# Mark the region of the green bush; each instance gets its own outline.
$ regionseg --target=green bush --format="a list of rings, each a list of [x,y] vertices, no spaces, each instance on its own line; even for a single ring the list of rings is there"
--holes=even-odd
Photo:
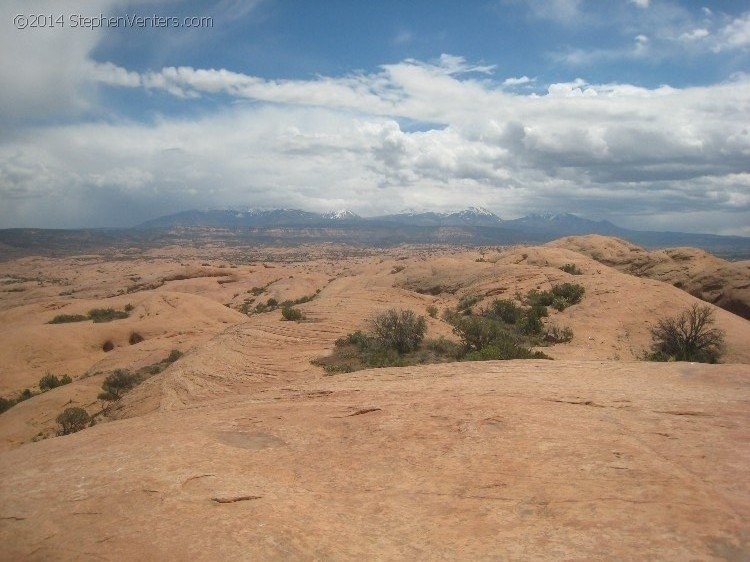
[[[71,383],[72,379],[68,375],[64,375],[60,378],[59,378],[53,374],[47,373],[40,379],[39,383],[39,387],[42,392],[64,385]]]
[[[547,329],[544,338],[545,341],[552,343],[565,343],[571,341],[573,337],[573,333],[572,329],[566,326],[561,327],[554,324],[551,324]]]
[[[481,301],[482,297],[479,295],[466,295],[460,299],[457,306],[457,310],[460,312],[470,310],[473,305]]]
[[[455,322],[453,331],[461,340],[466,351],[479,351],[500,337],[504,332],[502,325],[496,321],[488,318],[471,316],[469,317],[458,317]]]
[[[530,336],[541,334],[543,327],[539,314],[538,316],[538,308],[532,308],[524,317],[520,327],[523,334]]]
[[[660,361],[670,360],[715,363],[720,359],[724,349],[724,332],[714,327],[715,321],[712,308],[708,305],[693,304],[690,308],[684,311],[678,316],[659,320],[655,327],[651,329],[652,339],[652,353],[646,357],[651,360]]]
[[[284,320],[289,321],[297,321],[302,320],[303,316],[302,312],[298,309],[290,307],[284,307],[281,312]]]
[[[61,314],[55,316],[52,320],[47,323],[52,324],[58,324],[67,323],[80,322],[89,320],[89,316],[79,315]]]
[[[527,298],[528,303],[533,307],[544,307],[549,306],[552,304],[554,297],[552,293],[548,291],[540,292],[536,290],[533,290],[528,293]]]
[[[572,263],[567,263],[561,267],[559,268],[563,271],[569,274],[574,275],[581,275],[583,274],[582,270]]]
[[[9,409],[16,404],[16,401],[11,399],[3,398],[5,397],[0,397],[0,414],[3,413]]]
[[[488,345],[477,351],[473,351],[466,355],[465,359],[473,361],[490,360],[536,359],[550,359],[550,357],[543,353],[538,351],[534,351],[517,343],[510,337],[505,336],[498,338]]]
[[[507,324],[513,325],[518,323],[522,320],[524,313],[522,309],[513,301],[508,299],[498,299],[493,301],[489,313],[489,315],[498,319]]]
[[[571,305],[579,303],[582,299],[586,289],[581,285],[569,283],[565,283],[563,284],[553,286],[551,291],[554,296],[565,300]]]
[[[77,432],[85,428],[90,423],[91,419],[86,410],[80,407],[70,407],[65,409],[62,413],[57,416],[56,420],[60,428],[58,431],[58,435],[66,435]]]
[[[429,305],[425,308],[428,314],[431,318],[436,318],[438,311],[437,307],[433,305]]]
[[[173,349],[170,353],[166,360],[166,362],[171,363],[169,364],[173,363],[182,357],[183,353],[177,349]]]
[[[18,396],[14,398],[8,399],[4,398],[0,398],[0,414],[6,411],[17,404],[31,398],[35,395],[31,390],[27,388],[20,392]]]
[[[455,359],[462,357],[463,352],[461,345],[442,336],[436,339],[425,340],[424,345],[425,349],[433,352],[439,356],[449,357]]]
[[[106,309],[93,309],[89,311],[88,316],[94,323],[100,323],[109,322],[114,320],[127,318],[129,316],[128,312],[116,310],[112,308],[108,308]]]
[[[117,401],[121,399],[123,394],[134,387],[139,381],[138,377],[122,369],[118,369],[106,377],[102,385],[102,392],[98,395],[98,399],[108,401]]]
[[[391,309],[377,315],[371,322],[371,326],[375,339],[379,341],[383,347],[392,349],[401,354],[415,350],[423,340],[426,329],[426,322],[424,316],[417,316],[412,310],[401,310]]]
[[[335,344],[338,348],[349,344],[357,346],[360,350],[369,347],[374,340],[371,336],[369,336],[360,330],[356,331],[336,340]]]

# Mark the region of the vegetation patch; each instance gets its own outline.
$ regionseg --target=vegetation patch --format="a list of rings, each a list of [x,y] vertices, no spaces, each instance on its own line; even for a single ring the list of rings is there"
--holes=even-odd
[[[144,337],[138,333],[134,332],[130,334],[128,342],[130,345],[134,345],[140,343],[144,341]]]
[[[585,293],[585,288],[581,285],[569,283],[562,283],[564,284],[554,285],[551,290],[542,292],[532,291],[527,295],[527,303],[533,306],[551,306],[559,311],[561,311],[581,301]]]
[[[282,314],[282,318],[287,321],[301,321],[304,317],[303,313],[299,309],[288,306],[283,307],[281,312]]]
[[[88,316],[94,323],[102,323],[109,322],[114,320],[127,318],[130,314],[124,310],[117,310],[112,308],[100,309],[96,308],[89,311]]]
[[[45,392],[54,388],[65,385],[69,384],[73,381],[70,376],[66,374],[59,378],[55,374],[47,373],[40,379],[39,383],[39,387],[41,392]]]
[[[59,427],[57,435],[68,435],[80,431],[85,428],[91,423],[91,419],[86,410],[80,407],[69,407],[57,416],[56,421]]]
[[[471,360],[552,359],[548,355],[531,347],[567,341],[573,338],[572,330],[552,325],[546,329],[541,319],[549,315],[546,306],[531,298],[532,303],[524,307],[513,301],[498,299],[492,302],[491,306],[477,316],[470,310],[482,297],[474,295],[462,298],[455,311],[447,309],[442,318],[453,326],[453,331],[460,341],[452,341],[445,338],[425,340],[426,320],[412,311],[392,309],[379,314],[371,321],[368,332],[357,331],[338,339],[332,355],[314,360],[313,364],[323,367],[328,374],[348,372],[375,367],[397,367],[421,364]],[[567,296],[579,301],[583,293],[566,287],[550,296]]]
[[[117,369],[107,376],[102,384],[102,389],[97,398],[103,403],[102,412],[106,413],[112,403],[119,401],[124,394],[151,377],[160,373],[173,363],[180,359],[183,354],[178,350],[174,348],[166,358],[156,363],[142,367],[133,373],[124,369]]]
[[[14,398],[8,398],[0,397],[0,414],[3,413],[12,407],[19,403],[29,399],[34,396],[36,396],[34,392],[27,388],[22,391]]]
[[[654,361],[690,361],[708,363],[717,363],[723,353],[725,345],[725,332],[715,327],[715,321],[713,309],[708,305],[694,304],[678,316],[660,319],[651,331],[652,339],[651,353],[647,354],[646,359]]]
[[[47,324],[58,324],[78,322],[90,320],[88,316],[82,315],[61,314],[56,316]]]
[[[574,263],[565,263],[560,269],[565,272],[572,275],[582,275],[583,271]]]
[[[57,324],[79,322],[91,320],[95,323],[102,323],[109,322],[114,320],[127,318],[134,307],[130,303],[124,307],[124,310],[118,310],[111,308],[99,308],[91,309],[87,315],[73,314],[63,314],[57,315],[47,324]]]

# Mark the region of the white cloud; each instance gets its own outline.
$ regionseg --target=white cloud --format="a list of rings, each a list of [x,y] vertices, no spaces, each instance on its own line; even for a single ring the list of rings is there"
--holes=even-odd
[[[540,19],[546,19],[555,21],[559,23],[568,24],[574,23],[580,18],[581,12],[581,0],[527,0],[529,8],[534,16]]]
[[[718,34],[718,41],[714,48],[718,51],[722,51],[738,49],[747,49],[750,45],[750,11],[734,19],[725,26]]]
[[[650,4],[650,0],[630,0],[631,2],[641,8],[648,8]]]
[[[73,14],[95,16],[107,12],[116,4],[116,0],[103,0],[95,5],[85,0],[72,0],[65,3],[65,10],[60,10],[60,3],[53,0],[8,0],[3,3],[0,21],[0,118],[10,119],[41,118],[60,114],[81,112],[88,108],[92,100],[91,92],[82,87],[86,83],[88,70],[88,53],[100,42],[103,32],[99,30],[72,29],[69,25],[56,25],[52,27],[18,29],[14,24],[15,15],[46,14],[63,15],[64,19]]]
[[[104,224],[127,224],[178,208],[231,205],[300,207],[319,210],[345,206],[366,215],[409,207],[456,208],[477,200],[509,217],[534,209],[553,208],[597,216],[613,208],[632,215],[672,211],[746,213],[750,208],[750,142],[745,111],[750,104],[750,81],[742,74],[734,82],[699,88],[646,88],[625,84],[593,84],[581,79],[549,85],[546,95],[509,93],[506,82],[488,79],[489,67],[446,55],[432,63],[410,60],[383,66],[378,72],[301,80],[271,80],[220,69],[171,68],[139,74],[106,63],[89,70],[90,76],[111,85],[141,88],[178,96],[220,96],[262,103],[238,104],[194,120],[164,118],[152,124],[78,124],[30,129],[0,143],[0,225],[9,226],[43,220],[58,226],[72,226],[95,212]],[[412,132],[398,125],[402,121],[432,125]],[[525,83],[529,78],[513,78],[510,82]]]
[[[536,81],[525,75],[520,77],[512,77],[508,78],[503,81],[503,86],[512,87],[516,86],[527,85]]]
[[[704,28],[697,28],[683,33],[678,37],[682,41],[696,41],[704,39],[710,35],[710,31]]]

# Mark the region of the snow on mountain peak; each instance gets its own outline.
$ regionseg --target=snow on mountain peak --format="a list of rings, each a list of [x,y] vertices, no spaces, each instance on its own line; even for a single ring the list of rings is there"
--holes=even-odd
[[[358,215],[347,209],[338,209],[340,210],[331,211],[324,214],[325,218],[333,220],[341,220],[358,218]]]

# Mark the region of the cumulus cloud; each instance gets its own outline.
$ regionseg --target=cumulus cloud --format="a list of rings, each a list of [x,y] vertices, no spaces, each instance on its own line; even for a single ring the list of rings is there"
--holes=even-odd
[[[377,72],[297,80],[272,80],[222,69],[168,68],[139,74],[107,63],[88,68],[89,77],[111,86],[135,88],[184,98],[217,97],[254,103],[223,104],[224,108],[194,120],[164,118],[152,123],[87,123],[41,127],[23,131],[0,143],[0,223],[7,227],[42,220],[54,226],[73,226],[96,208],[97,225],[129,225],[159,213],[198,207],[233,206],[300,207],[315,210],[346,206],[364,215],[398,211],[406,207],[456,208],[477,201],[510,218],[539,208],[600,216],[614,208],[625,215],[660,215],[666,212],[725,212],[737,217],[750,211],[750,134],[745,117],[750,109],[750,81],[742,74],[733,82],[698,88],[646,88],[625,84],[593,84],[581,78],[549,85],[546,93],[520,94],[506,88],[531,79],[493,80],[490,66],[470,63],[461,57],[445,55],[432,62],[409,60],[381,67]],[[401,126],[403,122],[424,124],[414,130]]]
[[[733,19],[724,27],[719,31],[717,42],[714,48],[718,51],[741,49],[746,50],[750,45],[750,12],[746,12],[745,14]]]
[[[79,113],[90,107],[91,98],[83,86],[87,82],[88,65],[88,55],[101,39],[102,31],[73,29],[69,26],[57,25],[53,27],[16,29],[13,19],[16,14],[61,14],[59,3],[53,0],[9,0],[3,3],[0,23],[0,119],[9,120],[33,118],[37,119],[55,115]],[[72,0],[66,3],[64,17],[73,14],[95,16],[106,12],[116,4],[116,0],[103,0],[95,5],[85,0]]]

